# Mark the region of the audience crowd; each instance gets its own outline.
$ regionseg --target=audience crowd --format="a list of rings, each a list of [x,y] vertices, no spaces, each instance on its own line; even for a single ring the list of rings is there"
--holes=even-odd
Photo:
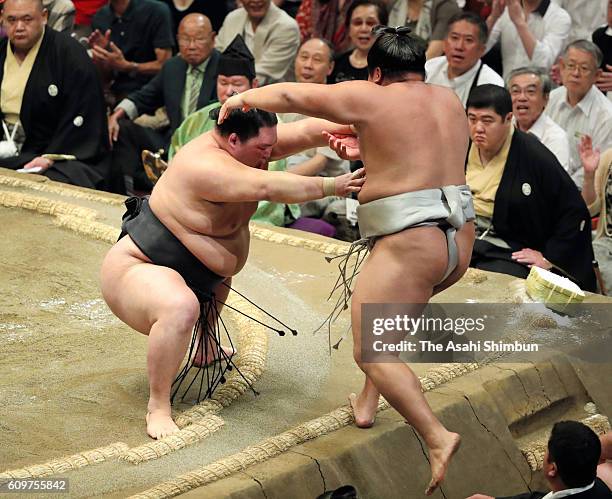
[[[451,87],[466,108],[472,145],[466,159],[466,175],[474,196],[478,235],[472,266],[522,277],[535,265],[568,277],[586,290],[604,292],[612,290],[612,0],[109,0],[0,0],[2,23],[0,46],[0,116],[1,120],[0,167],[40,174],[61,182],[130,195],[147,193],[154,187],[140,159],[146,149],[171,165],[171,158],[191,140],[214,127],[208,115],[234,93],[280,81],[298,81],[324,85],[368,78],[367,55],[373,42],[372,27],[383,24],[407,26],[427,43],[426,83]],[[358,238],[353,202],[331,199],[302,206],[261,203],[254,220],[311,231],[348,240]],[[320,148],[270,164],[270,168],[305,175],[335,176],[355,168],[328,148]],[[303,118],[297,114],[278,117],[285,122]]]

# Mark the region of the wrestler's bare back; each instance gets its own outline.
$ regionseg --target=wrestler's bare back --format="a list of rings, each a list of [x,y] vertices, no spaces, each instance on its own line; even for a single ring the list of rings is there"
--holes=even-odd
[[[393,83],[386,86],[370,84],[364,94],[365,109],[361,120],[356,126],[359,133],[361,156],[366,166],[367,180],[359,195],[360,202],[364,203],[383,197],[401,193],[450,185],[463,185],[465,181],[464,167],[469,138],[467,120],[463,106],[452,90],[442,87],[415,81]]]
[[[200,186],[215,173],[216,169],[222,168],[230,155],[219,146],[212,136],[212,131],[200,136],[184,146],[174,158],[170,166],[154,187],[149,202],[151,209],[165,226],[201,261],[212,271],[223,276],[232,276],[239,272],[245,264],[249,250],[249,220],[257,208],[257,202],[211,202],[202,197]],[[124,242],[126,252],[144,261],[149,261],[131,240]]]

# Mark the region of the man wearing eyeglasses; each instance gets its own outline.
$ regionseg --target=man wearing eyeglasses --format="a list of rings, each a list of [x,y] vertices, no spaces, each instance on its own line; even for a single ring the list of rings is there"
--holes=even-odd
[[[531,67],[523,67],[511,72],[508,79],[508,87],[512,100],[513,123],[519,130],[536,136],[557,158],[566,171],[569,169],[570,146],[566,132],[548,116],[544,112],[549,99],[552,83],[549,75],[539,68]]]
[[[109,134],[113,150],[113,167],[114,191],[121,193],[150,190],[152,186],[145,173],[140,160],[141,150],[146,149],[154,151],[161,149],[167,150],[172,135],[186,117],[217,99],[216,78],[219,59],[219,53],[214,47],[215,34],[209,19],[205,15],[193,13],[186,16],[180,23],[178,32],[179,54],[165,63],[160,73],[141,89],[131,93],[118,104],[108,121]],[[143,114],[153,114],[158,107],[165,107],[170,122],[168,127],[158,130],[143,127],[130,121]]]
[[[600,67],[603,57],[600,49],[590,41],[584,40],[578,40],[569,44],[562,57],[560,64],[561,77],[563,86],[551,92],[546,114],[565,130],[570,141],[570,165],[569,172],[576,184],[581,188],[583,179],[583,172],[579,156],[578,145],[582,137],[586,135],[591,137],[594,148],[604,151],[612,146],[612,104],[597,88],[595,84],[601,73]]]

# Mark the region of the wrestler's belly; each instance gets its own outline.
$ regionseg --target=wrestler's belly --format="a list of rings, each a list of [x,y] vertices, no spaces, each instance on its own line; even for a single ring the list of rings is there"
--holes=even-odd
[[[379,199],[403,193],[427,189],[437,188],[448,185],[464,185],[466,181],[463,172],[453,173],[447,172],[434,175],[430,172],[425,173],[407,168],[398,179],[396,168],[391,175],[384,172],[379,172],[371,173],[366,167],[367,175],[367,179],[358,196],[359,203],[364,204]]]
[[[238,273],[244,266],[248,256],[250,239],[248,227],[244,227],[230,237],[217,238],[200,234],[183,233],[175,235],[193,255],[197,258],[209,269],[216,274],[229,277]],[[143,253],[129,237],[124,237],[117,243],[118,249],[128,255],[144,262],[150,262],[149,258]]]
[[[225,235],[221,237],[200,234],[189,232],[179,233],[175,233],[178,239],[184,244],[187,249],[212,271],[222,276],[232,276],[238,273],[244,266],[248,257],[250,238],[248,226],[243,226],[231,235]]]

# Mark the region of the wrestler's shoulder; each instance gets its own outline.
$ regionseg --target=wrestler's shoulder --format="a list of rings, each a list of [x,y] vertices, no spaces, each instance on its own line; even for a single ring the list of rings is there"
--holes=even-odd
[[[427,83],[423,85],[423,92],[432,95],[434,95],[438,98],[449,99],[460,102],[455,92],[452,88],[440,85]]]
[[[212,167],[228,156],[228,153],[222,149],[213,141],[209,140],[209,137],[204,136],[208,134],[204,134],[199,137],[191,141],[187,145],[180,149],[173,159],[172,168],[188,169],[195,168],[201,169],[205,167]]]

